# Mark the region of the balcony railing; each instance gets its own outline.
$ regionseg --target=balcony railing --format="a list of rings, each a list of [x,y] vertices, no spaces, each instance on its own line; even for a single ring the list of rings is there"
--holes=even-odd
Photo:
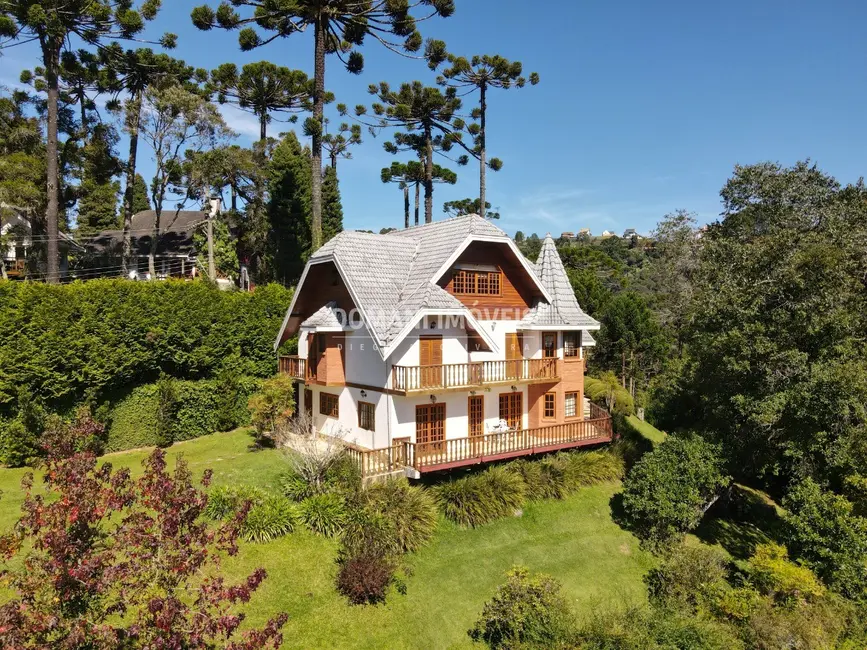
[[[500,383],[550,380],[555,382],[558,378],[557,358],[534,359],[501,360],[454,364],[419,366],[394,366],[392,370],[392,385],[395,390],[403,393],[438,389],[468,388]]]
[[[286,374],[293,378],[304,380],[308,379],[307,372],[307,360],[296,355],[290,356],[279,356],[279,373]]]
[[[385,448],[371,450],[349,445],[348,452],[358,464],[364,477],[386,474],[410,468],[419,473],[429,472],[582,446],[610,442],[613,437],[610,414],[591,403],[590,418],[532,429],[507,431],[426,443],[401,442]]]

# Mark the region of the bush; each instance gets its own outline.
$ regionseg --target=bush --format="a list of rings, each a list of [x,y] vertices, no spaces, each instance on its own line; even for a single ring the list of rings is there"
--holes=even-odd
[[[648,588],[649,598],[655,606],[670,610],[679,609],[692,614],[710,610],[719,596],[728,589],[726,578],[728,571],[726,558],[715,548],[703,545],[683,543],[670,551],[659,565],[650,571],[645,578]]]
[[[337,578],[337,590],[355,604],[376,604],[385,600],[388,587],[394,579],[395,567],[390,561],[377,554],[363,554],[350,558],[341,564]]]
[[[350,456],[341,450],[330,458],[323,458],[322,464],[313,460],[303,461],[297,458],[298,452],[289,452],[294,455],[290,458],[292,469],[285,472],[278,479],[281,491],[286,496],[296,501],[302,501],[313,495],[331,492],[345,495],[353,493],[361,487],[361,475],[359,466]]]
[[[853,600],[867,601],[867,518],[855,514],[853,504],[844,497],[824,490],[811,479],[806,479],[791,490],[782,502],[787,511],[784,517],[787,544],[797,558],[802,559],[830,586]]]
[[[242,539],[252,542],[267,542],[293,532],[300,518],[296,504],[281,496],[269,495],[251,507],[241,527],[240,532]]]
[[[709,504],[731,480],[723,472],[723,464],[716,447],[697,437],[684,438],[670,438],[642,458],[631,470],[625,479],[622,504],[626,522],[644,542],[656,545],[668,543],[697,526]]]
[[[249,398],[248,405],[251,421],[260,439],[284,427],[289,423],[294,411],[294,380],[287,375],[277,375],[264,381],[258,392]]]
[[[485,642],[490,648],[550,648],[568,644],[574,634],[571,614],[558,582],[552,578],[544,575],[531,576],[526,568],[516,567],[507,573],[507,582],[499,587],[492,599],[485,604],[480,618],[468,632],[472,640]]]
[[[526,488],[521,477],[503,467],[492,467],[485,471],[435,486],[432,491],[445,516],[460,525],[474,527],[511,515],[522,506],[525,498]]]
[[[308,528],[314,532],[330,537],[336,536],[343,528],[346,517],[346,510],[344,500],[340,495],[332,493],[324,493],[311,496],[303,501],[300,506],[300,513],[301,519]]]
[[[395,547],[400,553],[416,551],[427,543],[435,532],[438,518],[436,503],[433,497],[424,489],[410,486],[406,479],[392,479],[373,485],[363,492],[364,506],[385,517],[389,523],[390,532],[394,538]]]
[[[610,373],[603,373],[602,379],[589,376],[585,377],[585,395],[593,402],[610,410],[612,415],[627,417],[635,413],[634,401],[629,391],[619,385],[617,377]],[[614,405],[612,409],[609,405],[613,398]]]
[[[777,600],[786,603],[813,600],[825,595],[825,588],[810,569],[791,562],[788,558],[788,551],[784,546],[773,543],[759,544],[748,563],[750,579],[761,591]]]
[[[615,481],[623,478],[624,466],[622,459],[613,453],[602,451],[591,451],[587,452],[563,452],[557,456],[564,462],[564,472],[567,483],[573,489],[605,482]]]
[[[29,432],[19,418],[12,421],[0,422],[0,463],[8,467],[22,467],[39,455],[38,442],[36,434]]]
[[[150,446],[164,446],[172,442],[192,439],[221,430],[243,426],[249,423],[249,415],[246,410],[247,396],[258,386],[258,380],[253,378],[242,378],[235,384],[239,393],[233,396],[222,395],[220,382],[209,380],[191,381],[163,380],[161,384],[149,384],[135,388],[111,410],[108,434],[107,451],[117,451]],[[230,400],[235,404],[231,410],[225,405]],[[232,422],[225,422],[229,414],[234,418]]]
[[[170,281],[149,283],[107,279],[60,285],[40,283],[3,283],[0,293],[0,355],[5,369],[0,375],[0,415],[13,416],[19,386],[46,396],[50,409],[63,411],[89,397],[101,402],[115,392],[156,381],[162,371],[176,378],[193,379],[214,378],[231,363],[240,376],[270,377],[277,371],[273,345],[293,292],[277,285],[259,286],[255,292],[223,292],[205,282]]]
[[[210,490],[207,495],[208,501],[204,511],[204,515],[214,520],[221,520],[229,518],[238,512],[241,506],[248,501],[254,506],[263,502],[268,496],[266,492],[256,487],[244,485],[234,485],[232,486],[219,486]]]

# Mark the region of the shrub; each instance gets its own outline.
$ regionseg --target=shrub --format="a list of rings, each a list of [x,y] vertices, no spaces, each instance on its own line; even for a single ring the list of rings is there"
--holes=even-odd
[[[321,457],[303,459],[299,457],[301,452],[295,451],[290,452],[291,469],[283,473],[278,480],[283,495],[300,502],[311,496],[328,492],[334,492],[340,494],[351,494],[361,487],[361,475],[359,465],[343,450],[335,446],[333,453],[324,452]]]
[[[230,363],[241,376],[271,377],[277,371],[273,345],[293,292],[278,285],[259,286],[255,292],[223,292],[205,282],[170,281],[149,283],[107,279],[61,285],[38,283],[4,283],[0,300],[0,357],[5,365],[0,377],[0,405],[8,404],[5,416],[15,413],[18,386],[50,397],[52,410],[63,410],[89,396],[101,403],[113,392],[155,381],[162,370],[176,378],[200,379],[214,377]]]
[[[867,518],[854,514],[853,504],[844,497],[824,490],[811,479],[806,479],[791,490],[782,502],[787,511],[784,517],[787,544],[796,557],[803,559],[825,582],[844,595],[855,600],[867,601]]]
[[[499,518],[512,515],[524,503],[526,488],[521,477],[503,467],[492,467],[485,471],[435,486],[432,490],[445,516],[460,525],[474,527],[493,521]]]
[[[293,532],[299,520],[299,515],[296,504],[281,496],[269,495],[251,507],[240,529],[240,535],[244,540],[252,542],[268,542]]]
[[[492,599],[485,604],[480,618],[467,633],[475,641],[482,641],[492,648],[549,648],[568,643],[573,635],[573,623],[566,600],[562,594],[560,585],[555,579],[543,575],[531,576],[526,568],[516,567],[507,573],[507,582],[499,587]]]
[[[300,506],[300,516],[305,525],[314,532],[330,537],[336,536],[342,529],[345,522],[346,512],[344,500],[340,495],[332,493],[324,493],[311,496],[303,501]]]
[[[419,549],[429,541],[436,529],[438,517],[436,503],[433,497],[424,489],[410,486],[406,479],[391,479],[373,485],[363,492],[365,506],[380,514],[389,521],[390,532],[394,536],[395,546],[399,552],[411,552]]]
[[[731,480],[723,472],[723,464],[716,447],[697,437],[668,439],[653,451],[647,454],[631,469],[624,482],[623,507],[626,521],[642,540],[653,545],[664,544],[693,529],[698,525],[708,505]]]
[[[259,488],[245,485],[233,485],[231,486],[219,486],[212,489],[207,493],[208,501],[203,513],[208,517],[214,520],[226,519],[234,515],[245,502],[249,501],[253,507],[263,502],[268,494]]]
[[[585,395],[593,402],[609,409],[611,414],[625,417],[635,413],[634,401],[630,392],[621,386],[618,379],[614,373],[603,373],[602,378],[590,377],[585,377]]]
[[[281,374],[270,378],[263,382],[258,392],[250,397],[248,403],[251,421],[260,439],[284,427],[289,423],[294,411],[294,382],[290,376]]]
[[[533,501],[542,499],[547,497],[546,491],[543,482],[541,462],[536,461],[532,461],[525,459],[519,459],[509,463],[505,466],[508,471],[520,476],[525,486],[525,495],[527,499]]]
[[[599,483],[618,480],[623,477],[624,467],[622,459],[613,453],[602,451],[591,451],[587,452],[564,452],[557,455],[563,460],[565,478],[570,487],[574,489]]]
[[[37,436],[33,433],[28,431],[20,419],[16,419],[5,422],[0,422],[0,463],[9,467],[22,467],[39,454]]]
[[[340,563],[352,557],[369,554],[391,558],[396,557],[404,551],[399,545],[395,531],[395,523],[393,519],[382,512],[376,510],[366,503],[360,494],[355,494],[351,499],[348,505],[341,537],[342,544],[338,557]]]
[[[342,594],[353,604],[376,604],[385,600],[388,587],[394,579],[395,567],[390,561],[379,555],[373,554],[363,554],[350,558],[341,564],[337,578],[337,589]]]
[[[670,551],[659,565],[650,571],[645,578],[648,588],[649,598],[654,605],[666,609],[680,609],[692,613],[709,610],[720,595],[727,590],[727,563],[723,555],[715,548],[703,545],[683,543]]]
[[[748,560],[750,580],[766,594],[784,602],[807,600],[813,600],[825,594],[825,588],[810,569],[791,562],[788,558],[788,551],[784,546],[772,543],[758,545],[753,556]]]

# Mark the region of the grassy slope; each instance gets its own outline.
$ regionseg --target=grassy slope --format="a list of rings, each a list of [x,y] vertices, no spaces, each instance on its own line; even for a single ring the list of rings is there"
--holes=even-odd
[[[665,440],[666,434],[659,430],[649,423],[641,420],[636,416],[628,416],[627,420],[636,430],[640,434],[649,440],[654,444],[659,444]]]
[[[528,504],[521,517],[503,520],[475,530],[461,530],[444,520],[431,544],[408,560],[411,568],[406,595],[393,593],[386,604],[374,607],[349,607],[333,588],[335,542],[303,532],[263,545],[243,545],[240,555],[223,565],[232,578],[240,579],[259,565],[268,569],[269,577],[246,609],[251,623],[259,623],[277,612],[287,611],[291,618],[284,630],[285,648],[321,647],[342,648],[444,648],[470,645],[465,633],[510,566],[520,563],[558,577],[579,613],[601,602],[640,602],[645,597],[641,577],[651,564],[651,557],[638,549],[637,540],[611,522],[609,500],[618,487],[612,484],[585,489],[567,500]],[[283,465],[279,451],[249,452],[243,431],[210,436],[174,446],[169,451],[170,457],[182,452],[196,473],[210,467],[215,471],[215,484],[240,482],[268,487]],[[0,470],[0,488],[5,493],[0,504],[0,524],[4,529],[13,522],[20,502],[20,470]],[[114,455],[108,458],[117,467],[129,467],[137,474],[145,450]]]

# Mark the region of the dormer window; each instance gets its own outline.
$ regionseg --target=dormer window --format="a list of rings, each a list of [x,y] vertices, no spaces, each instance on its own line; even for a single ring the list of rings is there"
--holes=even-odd
[[[480,271],[460,269],[455,272],[453,283],[453,290],[455,294],[462,295],[493,295],[498,296],[501,292],[501,273],[498,271]]]

